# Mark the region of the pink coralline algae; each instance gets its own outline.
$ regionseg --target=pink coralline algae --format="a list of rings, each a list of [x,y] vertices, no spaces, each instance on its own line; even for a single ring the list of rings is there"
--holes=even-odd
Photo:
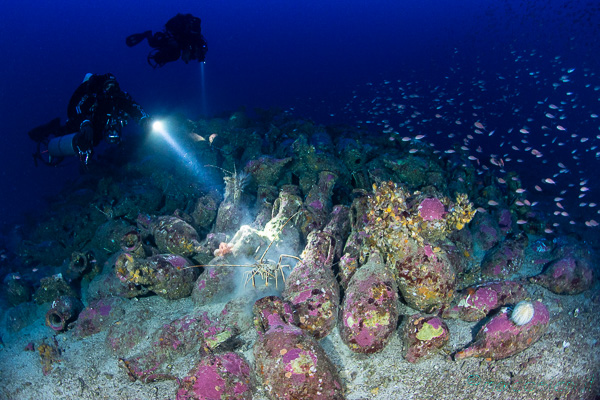
[[[133,313],[129,312],[126,319],[122,319],[119,324],[111,324],[109,328],[105,341],[105,347],[113,354],[119,357],[122,357],[131,351],[138,343],[141,339],[147,335],[147,329],[146,324],[148,320],[148,317],[142,313]]]
[[[149,382],[164,379],[174,379],[169,373],[164,373],[169,363],[186,354],[198,352],[200,348],[215,349],[221,343],[235,335],[232,328],[224,326],[217,320],[211,320],[206,313],[198,315],[186,315],[162,326],[154,335],[151,350],[137,356],[120,360],[120,366],[125,369],[131,380],[139,380],[143,382]],[[120,332],[126,335],[127,332]],[[145,335],[146,331],[141,333]]]
[[[420,246],[413,240],[408,240],[402,249],[404,257],[392,266],[399,289],[406,303],[412,308],[426,312],[430,312],[443,307],[451,301],[456,284],[456,273],[454,267],[443,250],[436,252],[435,257],[427,256],[425,248]]]
[[[435,259],[436,257],[434,252],[431,246],[430,245],[426,245],[423,247],[424,251],[424,252],[427,257]]]
[[[299,320],[299,327],[308,331],[316,338],[320,339],[328,335],[333,329],[336,323],[340,297],[339,288],[332,270],[332,240],[329,234],[313,230],[308,237],[308,242],[301,256],[301,261],[294,267],[287,280],[283,296],[286,300],[291,302]]]
[[[344,390],[336,368],[315,338],[291,323],[291,309],[287,303],[276,297],[272,296],[260,299],[254,304],[255,325],[259,332],[259,336],[254,346],[255,371],[261,377],[267,393],[270,399],[285,400],[306,399],[319,400],[344,400]]]
[[[253,322],[256,329],[260,336],[276,325],[286,324],[289,325],[297,325],[297,319],[294,313],[291,303],[283,300],[282,298],[275,296],[267,296],[256,301],[253,307]]]
[[[194,284],[191,295],[193,301],[198,305],[204,305],[213,301],[215,297],[224,292],[231,292],[235,287],[237,278],[235,267],[227,267],[213,266],[212,264],[218,264],[222,262],[223,258],[215,258],[209,265],[205,267],[205,271],[200,275]]]
[[[308,205],[310,208],[318,210],[322,210],[323,209],[323,205],[321,201],[317,200],[315,200],[308,204]]]
[[[482,250],[487,251],[496,245],[500,240],[499,233],[500,229],[497,223],[492,219],[490,215],[478,213],[475,218],[475,224],[472,225],[473,236],[476,243]]]
[[[522,266],[524,255],[524,251],[528,244],[528,236],[524,233],[520,233],[515,235],[509,235],[505,240],[494,247],[486,253],[481,263],[481,271],[483,275],[493,279],[506,278],[518,272]]]
[[[549,322],[549,314],[547,309],[541,302],[537,301],[534,304],[534,314],[532,320],[523,325],[516,325],[511,319],[508,311],[504,310],[497,314],[480,329],[475,338],[475,342],[467,348],[455,354],[455,359],[461,359],[469,357],[481,357],[492,360],[500,360],[511,356],[526,349],[540,339],[542,335],[546,332]]]
[[[125,312],[123,308],[125,302],[122,298],[114,297],[94,301],[80,313],[74,332],[77,337],[85,337],[99,332],[124,314]]]
[[[420,204],[418,208],[419,214],[425,221],[440,220],[443,218],[446,213],[445,208],[443,204],[439,199],[435,198],[428,198],[423,200]]]
[[[370,257],[369,261],[356,272],[350,281],[342,307],[340,333],[342,339],[352,351],[360,353],[373,353],[383,349],[396,328],[399,314],[398,303],[397,285],[392,274],[381,261],[379,254],[376,253]]]
[[[527,292],[520,283],[511,281],[502,281],[491,283],[477,287],[471,287],[464,290],[454,301],[451,307],[443,312],[443,318],[459,318],[465,321],[473,322],[478,321],[487,316],[490,311],[507,304],[515,304],[524,299],[528,296]]]
[[[181,382],[180,387],[177,393],[176,400],[219,400],[223,399],[236,400],[248,400],[252,399],[252,387],[249,364],[241,356],[232,352],[227,353],[207,356],[200,361]]]
[[[498,218],[498,224],[501,231],[504,234],[508,233],[511,229],[512,225],[512,216],[510,210],[506,209],[503,209],[500,213],[500,214]]]
[[[418,361],[429,357],[434,354],[449,342],[449,330],[445,322],[438,317],[434,316],[425,317],[420,314],[415,314],[408,318],[404,324],[400,334],[404,345],[403,356],[408,362],[414,363]]]
[[[550,263],[542,274],[536,276],[529,279],[532,282],[540,285],[557,294],[573,295],[578,294],[590,288],[593,282],[593,270],[584,259],[577,259],[573,257],[564,257]]]

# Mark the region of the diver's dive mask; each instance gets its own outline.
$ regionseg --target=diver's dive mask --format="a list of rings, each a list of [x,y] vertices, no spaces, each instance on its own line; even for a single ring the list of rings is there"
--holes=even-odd
[[[112,94],[120,90],[118,83],[115,78],[109,78],[104,82],[103,87],[103,92],[106,94]]]

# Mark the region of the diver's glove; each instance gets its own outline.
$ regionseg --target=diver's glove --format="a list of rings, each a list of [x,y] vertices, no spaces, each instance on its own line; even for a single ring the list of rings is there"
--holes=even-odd
[[[93,143],[93,132],[90,121],[86,120],[81,125],[80,132],[76,133],[73,139],[72,145],[74,150],[77,152],[81,165],[87,166],[90,159],[92,155]]]

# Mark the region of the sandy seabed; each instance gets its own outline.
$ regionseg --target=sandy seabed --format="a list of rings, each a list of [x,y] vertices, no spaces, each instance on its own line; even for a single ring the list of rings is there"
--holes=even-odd
[[[600,389],[600,285],[596,284],[592,289],[575,296],[557,295],[534,284],[525,284],[532,299],[539,299],[547,306],[551,318],[549,328],[539,341],[524,351],[504,360],[490,361],[476,358],[454,361],[451,355],[471,342],[480,324],[446,319],[452,338],[444,351],[413,365],[402,358],[402,343],[397,332],[382,352],[370,355],[356,354],[350,351],[342,341],[337,329],[319,342],[336,366],[346,386],[347,400],[372,399],[412,399],[416,400],[469,399],[575,399],[579,400],[596,399]],[[25,351],[28,343],[50,342],[54,332],[44,325],[44,308],[38,306],[38,314],[33,323],[8,337],[3,331],[4,344],[0,354],[0,399],[5,400],[48,400],[59,399],[128,400],[175,399],[178,386],[174,380],[146,383],[130,381],[125,371],[118,366],[118,358],[105,347],[106,330],[82,339],[76,338],[70,330],[55,336],[61,350],[60,361],[53,364],[53,369],[47,376],[42,373],[41,359],[37,351]],[[145,311],[153,316],[149,326],[156,328],[186,314],[205,311],[214,315],[224,304],[212,304],[202,309],[194,305],[189,297],[175,302],[153,296],[128,301],[125,316]],[[172,363],[170,373],[182,379],[198,360],[198,354],[189,354]],[[236,349],[253,365],[253,346],[257,333],[251,328],[240,336],[242,345]],[[151,334],[149,330],[146,342],[142,341],[131,350],[131,354],[139,354],[149,347]],[[531,276],[536,268],[530,260],[520,273]],[[253,399],[268,399],[259,383]],[[402,304],[400,314],[409,315],[415,312]],[[257,295],[248,289],[243,292],[250,302]]]

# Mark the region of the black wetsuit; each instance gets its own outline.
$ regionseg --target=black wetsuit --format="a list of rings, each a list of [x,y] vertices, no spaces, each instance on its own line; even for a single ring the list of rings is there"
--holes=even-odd
[[[67,110],[68,119],[66,124],[67,128],[67,132],[76,132],[80,131],[81,125],[85,120],[90,120],[93,133],[93,137],[90,143],[91,147],[98,145],[103,138],[105,129],[112,114],[119,114],[121,119],[125,119],[132,118],[138,125],[142,119],[149,116],[138,103],[137,104],[129,94],[119,89],[113,74],[98,75],[94,74],[77,88],[70,99]],[[115,86],[110,90],[106,91],[105,87],[108,81],[113,81]]]
[[[155,68],[164,66],[166,63],[176,61],[181,57],[185,64],[192,60],[204,61],[207,50],[207,46],[206,41],[201,33],[201,19],[190,14],[177,14],[168,21],[165,25],[165,31],[152,34],[152,30],[141,33],[131,35],[126,38],[126,44],[130,47],[135,46],[145,39],[154,50],[149,53],[148,60],[149,64]]]

